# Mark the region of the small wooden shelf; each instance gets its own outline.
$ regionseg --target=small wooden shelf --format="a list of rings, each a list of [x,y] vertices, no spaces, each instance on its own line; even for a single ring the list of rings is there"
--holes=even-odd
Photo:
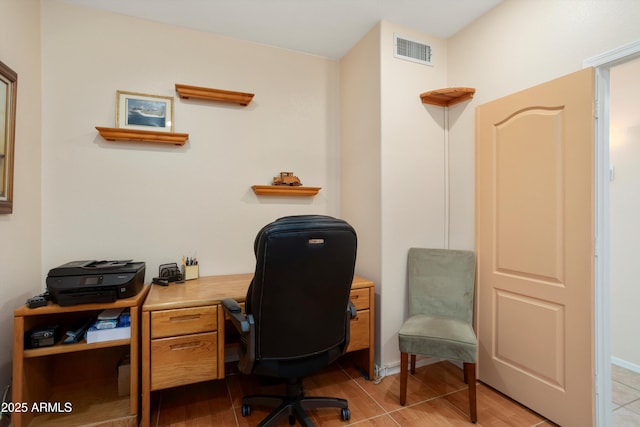
[[[256,195],[275,196],[289,196],[308,197],[317,195],[321,187],[286,186],[262,185],[253,185],[252,188]]]
[[[422,93],[420,96],[422,103],[445,107],[453,105],[473,98],[475,92],[475,88],[458,87],[456,88],[448,88],[435,90]]]
[[[51,355],[69,353],[74,353],[80,351],[92,350],[96,349],[120,346],[126,346],[130,345],[130,339],[121,339],[117,340],[104,341],[96,343],[88,344],[84,340],[78,343],[70,344],[65,344],[59,343],[54,346],[30,349],[24,349],[24,359],[30,358],[49,356]]]
[[[175,88],[180,98],[187,99],[191,98],[212,101],[226,102],[239,104],[245,106],[249,104],[254,96],[254,93],[248,93],[231,91],[211,88],[184,85],[182,84],[175,84]]]
[[[105,140],[112,141],[127,141],[151,143],[157,143],[179,145],[183,145],[190,136],[186,133],[180,133],[153,131],[139,130],[123,128],[114,128],[100,127],[96,126],[96,128],[100,134]]]

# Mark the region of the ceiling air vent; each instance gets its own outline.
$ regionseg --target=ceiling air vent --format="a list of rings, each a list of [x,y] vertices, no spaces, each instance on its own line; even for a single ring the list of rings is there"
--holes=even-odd
[[[394,57],[426,65],[432,66],[432,50],[430,45],[429,45],[394,34]]]

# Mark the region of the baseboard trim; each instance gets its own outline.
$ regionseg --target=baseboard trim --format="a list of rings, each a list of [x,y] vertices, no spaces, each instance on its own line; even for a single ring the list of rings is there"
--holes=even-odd
[[[400,372],[400,361],[398,361],[382,366],[376,365],[377,376],[382,378],[390,375],[399,374]],[[443,360],[438,358],[430,357],[425,357],[417,356],[416,361],[416,368],[425,366],[437,363]]]
[[[640,365],[635,364],[619,358],[612,356],[611,359],[611,363],[617,366],[627,369],[636,373],[640,373]]]

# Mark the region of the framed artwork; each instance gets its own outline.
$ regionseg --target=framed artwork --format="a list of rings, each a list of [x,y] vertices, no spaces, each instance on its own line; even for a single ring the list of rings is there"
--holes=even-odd
[[[13,210],[13,187],[14,165],[15,131],[16,101],[17,97],[17,73],[0,61],[0,214],[10,214]]]
[[[121,91],[117,91],[116,127],[152,131],[173,132],[173,97],[152,95]]]

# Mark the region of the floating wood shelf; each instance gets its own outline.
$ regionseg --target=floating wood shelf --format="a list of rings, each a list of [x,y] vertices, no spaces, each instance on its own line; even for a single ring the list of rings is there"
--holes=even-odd
[[[422,103],[446,107],[471,99],[472,99],[475,92],[475,88],[456,87],[458,88],[450,88],[440,89],[422,93],[420,96]]]
[[[291,196],[308,197],[317,195],[317,194],[321,188],[319,187],[288,186],[260,185],[253,185],[252,188],[256,195],[277,196]]]
[[[157,143],[179,145],[184,145],[189,136],[187,133],[178,133],[154,131],[139,130],[123,128],[114,128],[100,127],[96,126],[96,128],[100,134],[105,140],[112,141],[127,141],[153,143]]]
[[[212,101],[235,103],[245,106],[249,104],[254,96],[254,93],[249,93],[230,91],[218,89],[208,88],[179,84],[175,84],[175,88],[180,98],[187,99],[191,98]]]

